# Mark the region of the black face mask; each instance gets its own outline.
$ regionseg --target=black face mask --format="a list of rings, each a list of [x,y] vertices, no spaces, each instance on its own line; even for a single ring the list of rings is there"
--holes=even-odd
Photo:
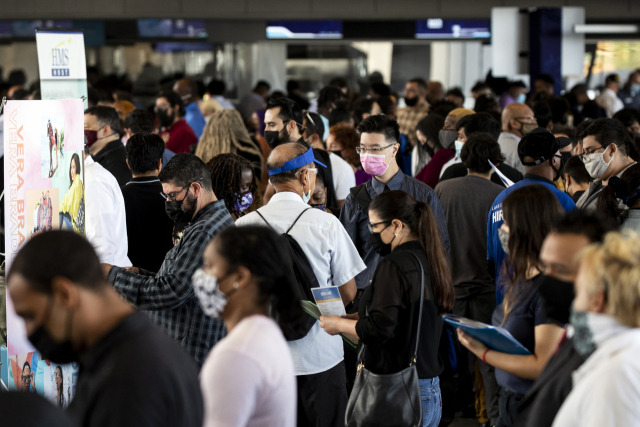
[[[290,137],[289,133],[286,128],[286,121],[284,128],[280,131],[265,131],[264,134],[265,139],[270,147],[273,149],[279,145],[289,142]]]
[[[553,181],[557,181],[562,175],[562,172],[564,168],[564,162],[565,164],[564,157],[562,157],[560,167],[557,169],[554,167],[552,162],[550,160],[551,167],[554,171],[555,172]]]
[[[418,97],[409,98],[405,97],[405,104],[410,107],[417,105],[418,101]]]
[[[569,323],[571,305],[575,295],[573,283],[563,281],[547,275],[543,275],[539,288],[539,292],[543,302],[543,306],[547,317],[561,325]]]
[[[45,328],[44,325],[40,325],[33,333],[28,336],[28,339],[41,355],[42,359],[48,360],[55,363],[64,364],[73,362],[78,360],[77,353],[74,351],[70,340],[72,322],[72,314],[68,313],[66,339],[61,342],[56,342]],[[49,315],[50,305],[49,305],[47,314],[44,318],[48,319]]]
[[[189,196],[190,188],[186,193],[185,198],[179,201],[173,200],[174,201],[168,200],[165,203],[165,211],[171,220],[176,224],[184,224],[188,223],[192,220],[195,213],[195,208],[197,204],[197,197],[194,197],[193,200],[189,200]],[[191,202],[191,207],[186,209],[184,205],[185,200],[188,200]]]
[[[391,253],[392,249],[392,243],[395,238],[395,234],[390,243],[384,243],[381,238],[381,232],[375,233],[372,232],[369,240],[369,244],[372,250],[376,252],[383,257]]]
[[[169,110],[163,109],[158,109],[157,112],[158,117],[161,124],[165,128],[170,126],[173,124],[174,118],[172,112],[170,115]]]
[[[567,162],[572,156],[571,152],[562,152],[559,154],[561,154],[563,158],[562,166],[564,169],[564,166]]]

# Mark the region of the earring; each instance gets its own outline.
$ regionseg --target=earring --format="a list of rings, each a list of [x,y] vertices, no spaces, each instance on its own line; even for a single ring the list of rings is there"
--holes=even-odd
[[[397,233],[393,235],[396,237],[398,237],[398,233]]]
[[[232,285],[234,289],[237,289],[239,285],[238,284],[237,282],[234,282],[233,285]]]

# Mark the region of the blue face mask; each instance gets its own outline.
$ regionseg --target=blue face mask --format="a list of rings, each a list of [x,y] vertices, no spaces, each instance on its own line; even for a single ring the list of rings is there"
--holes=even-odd
[[[519,94],[516,100],[517,103],[525,103],[526,99],[526,95],[524,94]]]
[[[454,142],[455,146],[456,156],[459,157],[461,153],[462,147],[464,146],[464,142],[457,140]]]
[[[253,195],[251,191],[247,191],[236,196],[236,200],[234,203],[234,212],[242,212],[250,207],[253,201]]]

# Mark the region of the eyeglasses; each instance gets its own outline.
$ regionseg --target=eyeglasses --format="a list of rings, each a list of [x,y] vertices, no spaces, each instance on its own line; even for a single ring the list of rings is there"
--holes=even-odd
[[[389,224],[389,221],[380,221],[382,222],[374,223],[368,223],[368,227],[370,232],[373,233],[374,228],[378,226],[378,225],[385,224]]]
[[[390,147],[394,146],[396,144],[394,143],[384,147],[380,147],[370,148],[359,146],[361,147],[356,147],[355,149],[358,154],[375,153],[380,153]]]
[[[583,153],[579,155],[580,160],[585,161],[587,157],[588,156],[602,149],[605,149],[605,147],[601,145],[598,147],[589,147],[586,149],[585,149]]]
[[[176,199],[183,191],[189,187],[193,183],[189,183],[180,190],[178,191],[171,192],[165,195],[162,191],[160,194],[165,200],[172,201],[176,201]]]
[[[297,172],[296,174],[300,174],[304,171],[307,170],[315,174],[316,176],[318,173],[318,168],[306,168]]]

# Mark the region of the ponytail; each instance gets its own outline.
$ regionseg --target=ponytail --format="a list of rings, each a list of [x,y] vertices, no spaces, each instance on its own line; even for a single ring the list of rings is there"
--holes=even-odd
[[[433,214],[429,205],[421,201],[417,201],[408,194],[402,191],[387,191],[374,198],[369,208],[371,211],[375,211],[381,220],[390,222],[394,219],[400,220],[417,238],[425,254],[432,279],[434,294],[434,299],[440,314],[452,311],[455,296],[449,267],[440,232],[435,221]]]
[[[432,277],[434,296],[440,314],[450,312],[453,308],[455,296],[451,275],[445,251],[442,242],[441,234],[436,223],[430,207],[424,202],[416,202],[415,208],[418,215],[416,233],[419,241],[425,253]]]

